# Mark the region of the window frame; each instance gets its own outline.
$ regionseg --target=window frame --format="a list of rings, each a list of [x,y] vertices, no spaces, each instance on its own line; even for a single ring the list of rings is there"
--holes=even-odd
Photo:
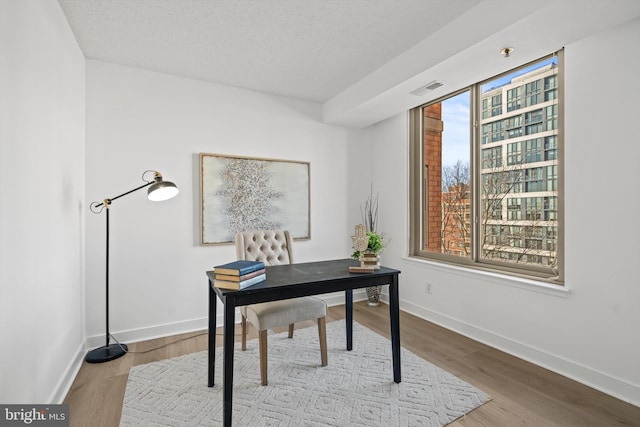
[[[564,285],[564,93],[564,60],[563,49],[458,90],[409,110],[409,256],[426,260],[504,274],[510,276],[531,279],[562,286]],[[553,116],[557,124],[554,161],[556,168],[555,213],[557,217],[556,230],[556,263],[553,267],[540,265],[520,264],[482,257],[481,220],[481,190],[483,158],[483,137],[492,135],[483,133],[484,128],[480,123],[484,111],[491,110],[492,106],[488,105],[483,109],[481,91],[482,85],[494,80],[508,75],[554,56],[557,57],[557,73],[554,77],[554,88],[546,88],[548,77],[541,83],[542,103],[547,102],[545,93],[551,89],[557,92],[553,98],[557,101]],[[471,197],[471,243],[470,258],[422,250],[426,226],[423,217],[427,204],[425,192],[423,125],[422,109],[468,91],[470,99],[470,140]],[[529,139],[542,138],[541,154],[544,160],[548,150],[546,145],[547,137],[536,137]],[[547,185],[547,166],[542,169],[543,187]],[[547,107],[544,107],[542,120],[545,126],[548,119]],[[525,155],[525,140],[522,140],[520,153],[524,162]],[[521,193],[521,199],[534,196]],[[505,203],[504,214],[508,217],[508,209]],[[523,102],[526,95],[522,93],[519,101]],[[508,99],[504,99],[507,113],[508,111]],[[546,241],[546,233],[542,239]]]

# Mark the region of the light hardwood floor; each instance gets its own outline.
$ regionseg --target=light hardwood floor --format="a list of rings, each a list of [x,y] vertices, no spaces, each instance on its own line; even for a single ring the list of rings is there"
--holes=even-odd
[[[640,408],[614,398],[544,369],[467,338],[409,314],[401,312],[401,345],[410,351],[481,389],[491,396],[492,400],[451,424],[452,427],[504,427],[524,426],[557,427],[587,427],[640,426]],[[83,364],[65,400],[70,406],[70,426],[88,427],[118,426],[129,369],[133,366],[207,349],[207,336],[205,331],[129,344],[130,353],[117,360],[101,364]],[[354,304],[354,320],[384,336],[389,337],[388,306],[368,307],[363,301]],[[328,321],[344,318],[344,305],[329,308]],[[251,327],[249,339],[258,337]],[[313,326],[308,322],[295,327]],[[221,337],[217,336],[217,343],[221,346]],[[202,381],[206,384],[206,371]]]

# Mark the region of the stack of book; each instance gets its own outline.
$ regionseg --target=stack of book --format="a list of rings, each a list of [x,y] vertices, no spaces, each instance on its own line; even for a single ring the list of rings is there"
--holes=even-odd
[[[230,263],[214,267],[215,278],[214,283],[214,287],[229,289],[243,289],[266,280],[266,271],[264,262],[255,261],[239,260]]]

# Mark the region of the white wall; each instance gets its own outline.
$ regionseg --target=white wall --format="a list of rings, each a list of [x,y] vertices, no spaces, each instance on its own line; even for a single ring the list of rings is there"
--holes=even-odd
[[[61,402],[83,356],[84,332],[84,257],[85,187],[84,178],[85,60],[56,1],[12,1],[0,0],[0,347],[0,403],[36,403]]]
[[[349,219],[350,212],[356,212],[359,201],[351,198],[349,182],[356,170],[368,174],[367,161],[351,164],[349,160],[353,151],[366,144],[344,128],[320,123],[320,105],[283,98],[96,61],[87,61],[87,192],[88,202],[118,195],[141,184],[140,174],[146,169],[156,169],[181,188],[178,197],[162,203],[149,203],[143,190],[114,201],[111,210],[111,256],[110,260],[111,330],[119,340],[129,341],[205,327],[207,316],[207,280],[204,272],[213,266],[236,259],[233,245],[199,246],[199,175],[198,152],[305,161],[311,162],[311,240],[294,242],[296,262],[348,257],[351,252],[352,223]],[[87,213],[87,329],[91,346],[102,345],[104,333],[104,258],[105,216]]]
[[[565,118],[565,243],[566,287],[570,292],[555,292],[512,280],[407,259],[408,199],[407,183],[408,169],[407,121],[405,113],[368,128],[368,138],[374,141],[374,162],[387,165],[375,180],[380,189],[382,215],[381,228],[393,239],[389,249],[383,254],[384,262],[402,270],[400,285],[402,308],[447,327],[556,371],[640,406],[640,342],[638,335],[640,316],[640,227],[635,215],[640,209],[637,186],[640,181],[640,169],[636,163],[640,156],[637,99],[640,94],[640,57],[635,54],[640,36],[640,19],[625,25],[566,46],[565,93],[566,101]],[[424,281],[432,283],[432,295],[425,294]]]

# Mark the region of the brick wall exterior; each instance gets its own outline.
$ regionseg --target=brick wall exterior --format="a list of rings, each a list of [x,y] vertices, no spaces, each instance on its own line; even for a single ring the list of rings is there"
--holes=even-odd
[[[425,232],[424,240],[425,244],[425,250],[435,252],[441,252],[441,246],[442,238],[441,234],[442,224],[442,202],[441,198],[442,190],[442,137],[443,125],[441,111],[441,102],[424,108],[424,124],[424,161],[427,195],[427,204],[424,216],[426,223],[424,228]]]

